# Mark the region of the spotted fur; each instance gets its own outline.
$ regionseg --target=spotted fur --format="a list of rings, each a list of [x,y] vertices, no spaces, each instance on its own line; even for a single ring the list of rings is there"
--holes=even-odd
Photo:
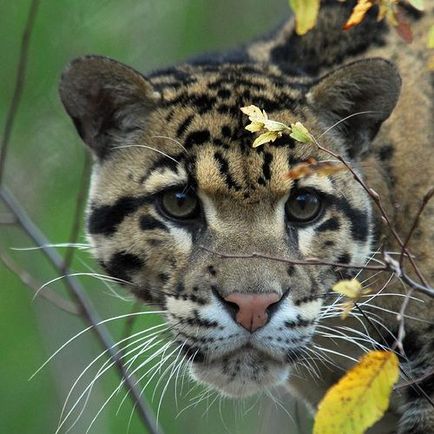
[[[419,201],[433,177],[432,76],[426,71],[424,47],[407,47],[382,23],[376,23],[374,8],[363,24],[344,34],[340,29],[352,3],[324,2],[318,26],[304,38],[295,35],[292,19],[270,36],[231,53],[203,58],[145,76],[124,65],[100,56],[85,56],[72,62],[62,76],[60,91],[63,103],[83,139],[96,156],[87,214],[87,229],[96,256],[108,274],[124,280],[140,299],[162,305],[178,341],[191,361],[192,376],[232,396],[244,397],[285,381],[314,408],[325,391],[343,372],[322,368],[318,385],[291,372],[306,369],[300,361],[309,347],[322,346],[357,358],[360,349],[346,341],[336,346],[319,331],[321,326],[340,328],[340,319],[323,319],[325,307],[331,303],[330,288],[342,275],[342,269],[325,265],[305,266],[259,258],[225,258],[217,254],[244,255],[255,252],[299,261],[314,256],[330,262],[359,265],[365,263],[387,233],[365,191],[347,170],[327,177],[312,176],[293,183],[284,176],[293,166],[308,159],[327,160],[331,157],[314,146],[296,142],[288,135],[255,150],[251,146],[254,136],[244,129],[248,121],[239,108],[253,104],[267,111],[270,118],[289,124],[300,120],[324,146],[344,156],[383,198],[399,233],[406,234]],[[431,367],[434,354],[431,300],[424,298],[424,304],[411,303],[407,313],[420,321],[407,320],[406,367],[413,376],[424,376]],[[434,433],[434,409],[412,388],[394,398],[391,410],[375,432]],[[223,300],[232,293],[276,293],[283,298],[268,310],[269,322],[252,334],[236,323],[234,309]],[[284,205],[298,188],[316,191],[324,205],[317,218],[305,225],[288,221]],[[168,216],[161,207],[161,194],[174,189],[193,192],[200,200],[200,213],[194,219],[181,221]],[[434,207],[428,205],[412,247],[424,274],[433,279],[432,231]],[[400,309],[401,297],[376,297],[374,304],[395,311]],[[431,13],[412,17],[417,37],[426,31]],[[385,328],[393,333],[397,325],[395,317],[375,310]],[[434,400],[434,378],[428,375],[421,385]],[[399,282],[391,282],[388,292],[404,292]],[[331,355],[331,360],[345,370],[349,363]],[[331,125],[357,112],[363,112],[330,129]],[[366,330],[356,321],[346,323],[360,331]],[[402,75],[404,85],[397,105]]]

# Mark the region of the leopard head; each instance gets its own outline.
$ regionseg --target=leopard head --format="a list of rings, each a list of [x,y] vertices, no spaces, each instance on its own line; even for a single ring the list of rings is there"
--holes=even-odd
[[[87,231],[97,259],[110,275],[124,281],[137,297],[161,306],[194,377],[231,396],[246,396],[287,380],[293,366],[305,353],[313,337],[327,293],[337,278],[336,267],[326,263],[363,264],[372,248],[374,224],[368,196],[347,170],[328,176],[312,175],[293,182],[286,174],[292,167],[309,159],[330,160],[331,156],[313,144],[300,143],[285,134],[274,142],[257,148],[251,146],[254,136],[244,129],[249,120],[239,109],[252,104],[266,110],[270,118],[289,124],[300,120],[324,147],[342,155],[359,171],[361,161],[382,122],[390,115],[399,95],[400,77],[389,62],[379,59],[359,61],[342,67],[319,79],[298,76],[290,77],[275,66],[248,64],[206,64],[184,65],[145,77],[127,66],[103,57],[89,56],[74,60],[63,74],[60,87],[61,98],[81,137],[93,152],[95,160],[87,212]],[[302,264],[312,256],[324,261],[319,266]]]

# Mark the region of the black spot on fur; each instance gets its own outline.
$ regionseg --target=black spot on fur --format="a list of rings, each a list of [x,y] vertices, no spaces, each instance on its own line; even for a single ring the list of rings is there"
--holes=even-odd
[[[347,264],[351,263],[351,255],[348,253],[344,253],[338,257],[337,262],[343,264]]]
[[[290,277],[291,276],[294,274],[295,270],[295,266],[291,264],[291,266],[290,264],[287,268],[287,273]]]
[[[194,117],[194,115],[189,115],[183,122],[182,121],[178,127],[176,134],[178,137],[184,134],[190,125]]]
[[[389,144],[386,144],[379,149],[378,153],[379,157],[382,162],[387,162],[391,160],[393,156],[394,152],[394,148],[393,145]]]
[[[220,98],[225,99],[229,98],[231,96],[231,92],[227,89],[219,89],[219,92],[218,90],[217,94]]]
[[[183,292],[185,289],[183,282],[179,282],[176,287],[176,289],[175,289],[178,294]]]
[[[213,276],[215,276],[217,273],[214,267],[215,266],[210,265],[209,267],[208,265],[208,269],[207,267],[209,273]]]
[[[170,277],[167,273],[159,273],[158,276],[159,280],[164,284],[167,283]]]
[[[145,215],[140,218],[140,228],[143,230],[153,230],[157,229],[167,231],[167,228],[163,223],[156,219],[148,215]]]
[[[226,125],[221,128],[221,130],[222,136],[226,138],[231,138],[231,128],[228,126]]]
[[[141,197],[123,197],[117,200],[113,205],[91,206],[91,210],[88,221],[88,230],[90,234],[101,234],[107,236],[112,235],[116,230],[118,225],[129,215],[133,213],[141,206],[149,202],[151,197],[143,196]]]
[[[130,280],[129,272],[137,270],[144,266],[144,261],[136,255],[129,253],[123,252],[119,252],[114,254],[111,258],[108,263],[104,264],[105,269],[111,276],[128,281]]]
[[[326,247],[333,247],[335,244],[336,243],[332,240],[326,240],[325,242],[324,240],[323,246]]]
[[[184,145],[187,149],[192,147],[194,145],[200,145],[210,140],[210,132],[207,130],[198,130],[192,132],[188,134],[184,142]]]
[[[224,158],[221,152],[214,152],[214,157],[218,163],[220,172],[229,188],[231,188],[237,191],[241,190],[241,188],[237,182],[236,182],[232,176],[229,171],[229,165],[228,161]]]
[[[318,227],[316,229],[317,232],[334,231],[339,230],[340,226],[339,220],[335,217],[332,217],[324,222]]]
[[[271,153],[267,152],[265,152],[264,155],[264,159],[262,167],[263,175],[266,181],[271,179],[271,164],[273,160],[273,156]]]

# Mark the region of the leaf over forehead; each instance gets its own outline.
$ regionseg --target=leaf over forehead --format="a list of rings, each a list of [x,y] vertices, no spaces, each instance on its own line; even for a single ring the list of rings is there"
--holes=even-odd
[[[278,132],[269,131],[262,134],[256,138],[252,145],[254,148],[270,142],[274,142],[281,134]]]

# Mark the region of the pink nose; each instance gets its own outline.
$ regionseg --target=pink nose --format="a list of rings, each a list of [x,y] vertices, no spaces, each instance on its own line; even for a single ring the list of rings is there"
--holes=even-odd
[[[239,310],[236,315],[236,321],[248,331],[253,332],[266,324],[268,319],[267,308],[280,300],[281,296],[275,293],[261,294],[253,294],[233,293],[224,298],[225,301],[236,304]]]

